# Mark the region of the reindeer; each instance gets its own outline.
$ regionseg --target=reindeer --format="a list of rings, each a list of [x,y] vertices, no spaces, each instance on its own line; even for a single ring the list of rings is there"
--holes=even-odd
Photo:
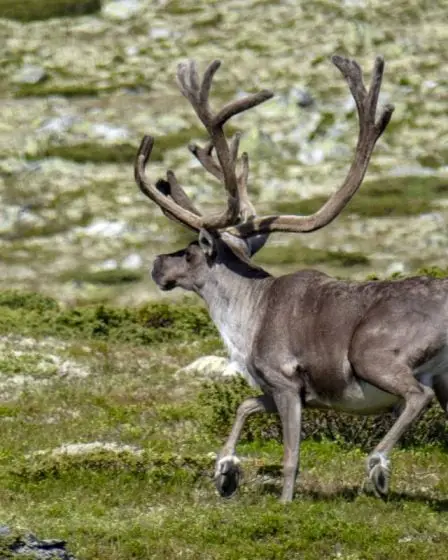
[[[165,215],[198,233],[198,240],[177,252],[156,256],[151,276],[162,291],[178,287],[195,292],[204,300],[234,363],[262,389],[261,396],[248,398],[239,406],[231,432],[216,460],[215,485],[222,496],[230,496],[238,488],[241,472],[235,449],[246,418],[256,412],[277,412],[281,418],[284,448],[282,502],[292,501],[300,453],[302,407],[318,407],[360,414],[376,414],[398,406],[400,411],[395,423],[367,459],[366,468],[376,494],[382,498],[388,494],[390,475],[389,454],[400,437],[425,409],[435,395],[446,413],[448,409],[448,279],[417,277],[395,281],[343,281],[314,270],[303,270],[275,278],[250,260],[273,232],[312,232],[327,225],[338,216],[361,185],[376,142],[390,121],[394,107],[388,104],[376,115],[384,65],[382,57],[376,57],[369,90],[364,86],[361,67],[353,60],[333,55],[332,61],[345,78],[356,104],[359,122],[359,134],[353,161],[343,184],[316,213],[308,216],[286,215],[257,216],[247,194],[249,162],[247,153],[238,156],[239,134],[227,141],[222,127],[233,116],[260,104],[273,96],[272,91],[264,90],[229,103],[215,113],[209,105],[209,96],[213,78],[221,61],[211,62],[201,79],[193,61],[178,65],[177,77],[181,92],[191,104],[211,138],[205,147],[190,145],[190,150],[206,170],[225,185],[228,206],[220,213],[203,216],[169,170],[166,179],[152,183],[144,171],[155,140],[149,136],[143,137],[135,163],[135,179],[141,191],[161,208]]]

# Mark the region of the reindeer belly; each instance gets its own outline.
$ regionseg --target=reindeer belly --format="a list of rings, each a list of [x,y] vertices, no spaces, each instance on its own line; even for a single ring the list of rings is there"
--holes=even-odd
[[[379,413],[386,411],[391,408],[400,401],[399,397],[383,391],[364,381],[354,377],[341,393],[336,397],[328,397],[319,395],[310,388],[307,388],[305,395],[305,402],[306,406],[318,408],[329,408],[349,413],[363,415]]]

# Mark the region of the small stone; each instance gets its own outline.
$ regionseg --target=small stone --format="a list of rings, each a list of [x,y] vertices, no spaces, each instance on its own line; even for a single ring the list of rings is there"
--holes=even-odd
[[[138,55],[140,51],[138,47],[134,45],[130,46],[128,46],[125,50],[127,56],[132,57],[136,56]]]
[[[324,161],[325,155],[323,149],[319,147],[313,148],[309,146],[305,146],[301,151],[298,157],[299,161],[305,165],[315,165],[320,163]]]
[[[304,108],[312,106],[314,103],[314,99],[310,93],[307,90],[299,88],[293,88],[291,91],[291,96],[294,101],[299,107]]]
[[[114,270],[118,268],[118,264],[116,260],[114,259],[108,259],[104,261],[98,266],[99,270]]]
[[[71,128],[75,121],[75,117],[68,115],[63,115],[65,116],[51,118],[44,121],[42,125],[39,127],[38,132],[50,133],[51,134],[60,135],[66,132]]]
[[[394,262],[387,268],[386,272],[386,276],[390,276],[394,274],[401,274],[405,272],[405,265],[401,262]]]
[[[163,39],[167,39],[171,37],[172,33],[169,29],[160,27],[154,27],[149,30],[149,37],[152,39],[156,40]]]
[[[102,11],[103,16],[114,21],[121,21],[129,19],[136,15],[140,12],[142,8],[141,3],[137,0],[115,0],[108,3],[103,6]]]
[[[36,65],[32,65],[26,64],[21,68],[13,78],[13,82],[17,83],[26,84],[32,84],[32,85],[40,83],[44,81],[48,78],[47,72],[41,67]]]
[[[133,270],[137,270],[141,268],[142,266],[142,258],[139,254],[135,253],[128,255],[122,262],[121,266],[126,269]]]
[[[117,221],[113,222],[105,220],[97,220],[88,226],[84,228],[80,228],[83,233],[87,235],[95,236],[108,237],[117,237],[123,234],[127,227],[126,223]]]
[[[94,135],[103,139],[110,142],[114,142],[127,139],[129,136],[129,132],[126,128],[122,127],[118,127],[104,123],[92,125],[92,131]]]
[[[188,374],[194,374],[205,377],[225,377],[238,375],[234,365],[230,363],[227,358],[212,355],[210,356],[204,356],[196,360],[178,371],[177,374],[181,373]]]

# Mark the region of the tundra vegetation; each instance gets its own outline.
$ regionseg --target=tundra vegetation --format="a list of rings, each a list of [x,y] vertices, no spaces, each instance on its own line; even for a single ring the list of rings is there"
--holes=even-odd
[[[445,559],[448,551],[448,483],[447,424],[435,405],[415,427],[392,457],[394,472],[390,497],[383,503],[362,490],[365,451],[383,436],[392,418],[355,419],[348,416],[310,412],[305,416],[302,472],[295,501],[287,507],[279,505],[281,445],[277,420],[256,417],[248,422],[239,450],[246,478],[235,500],[217,498],[212,481],[214,458],[208,454],[222,445],[238,402],[251,391],[240,379],[206,380],[176,372],[202,355],[225,355],[221,342],[205,311],[195,299],[161,302],[145,271],[155,254],[184,246],[189,236],[143,202],[133,182],[131,161],[143,133],[149,130],[159,139],[153,153],[155,174],[173,166],[196,203],[214,209],[222,188],[206,181],[184,146],[189,140],[203,140],[192,112],[180,99],[173,79],[175,62],[188,56],[203,62],[219,57],[226,61],[216,85],[224,100],[234,95],[233,84],[253,84],[254,91],[275,81],[276,100],[244,117],[242,147],[251,151],[251,196],[260,212],[312,212],[343,176],[349,158],[355,118],[345,90],[343,83],[327,79],[329,55],[336,51],[354,57],[368,68],[375,53],[383,54],[388,63],[383,101],[393,100],[397,108],[385,138],[379,143],[364,186],[342,216],[327,230],[297,239],[280,235],[257,255],[257,262],[277,273],[308,265],[345,277],[363,278],[369,275],[410,274],[422,267],[434,275],[444,275],[447,264],[446,77],[442,72],[447,38],[443,1],[351,2],[201,2],[189,0],[110,2],[55,0],[0,1],[2,125],[0,129],[0,424],[0,523],[44,537],[66,538],[69,550],[82,559],[166,558],[372,559]],[[116,13],[114,4],[128,5],[129,12]]]

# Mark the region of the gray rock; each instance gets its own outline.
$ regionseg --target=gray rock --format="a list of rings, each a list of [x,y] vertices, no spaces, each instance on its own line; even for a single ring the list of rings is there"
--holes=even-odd
[[[129,19],[136,15],[140,12],[142,8],[141,3],[137,0],[114,0],[114,1],[107,3],[103,6],[102,11],[103,16],[110,20],[117,21],[121,21]]]
[[[100,219],[95,221],[89,225],[84,228],[79,228],[85,235],[107,237],[118,237],[122,235],[126,231],[127,225],[125,222],[119,221],[109,221]]]
[[[0,526],[0,538],[6,536],[7,536],[11,534],[9,527],[5,526]]]
[[[129,132],[126,128],[122,127],[113,126],[106,123],[102,123],[98,124],[94,124],[92,127],[92,131],[95,136],[110,142],[114,142],[127,139],[129,136]]]
[[[48,539],[42,540],[31,534],[24,534],[12,539],[12,533],[8,527],[2,526],[0,529],[0,549],[8,551],[8,558],[20,560],[20,558],[32,558],[36,560],[76,560],[73,555],[66,551],[65,547],[66,545],[65,541],[57,539]],[[8,540],[5,544],[1,543],[3,539]]]
[[[121,264],[122,268],[124,268],[130,270],[137,270],[141,268],[142,266],[142,262],[143,262],[142,258],[139,254],[135,253],[129,255],[123,260]]]
[[[20,68],[13,78],[13,82],[17,83],[26,84],[37,84],[44,81],[48,76],[47,72],[42,67],[35,65],[26,64]]]
[[[239,374],[234,365],[226,358],[210,355],[212,356],[204,356],[199,358],[190,364],[179,370],[176,374],[192,374],[207,378],[235,376]]]
[[[293,88],[290,93],[291,97],[298,106],[302,108],[306,108],[312,106],[314,103],[314,99],[310,93],[306,90],[301,88]]]
[[[404,263],[400,262],[395,262],[390,265],[389,266],[386,271],[386,276],[390,276],[394,274],[403,274],[405,271],[405,267]]]
[[[303,147],[298,156],[298,160],[305,165],[316,165],[322,162],[325,157],[325,153],[321,146],[314,147],[309,145]]]
[[[149,30],[149,36],[150,38],[155,40],[166,39],[170,38],[172,36],[172,32],[168,29],[163,27],[154,27]]]
[[[41,126],[39,127],[38,132],[46,133],[57,136],[61,135],[69,130],[77,119],[73,116],[69,115],[63,115],[65,116],[51,118],[45,120]]]
[[[118,264],[116,260],[114,259],[107,259],[98,265],[98,269],[101,270],[114,270],[118,268]]]

